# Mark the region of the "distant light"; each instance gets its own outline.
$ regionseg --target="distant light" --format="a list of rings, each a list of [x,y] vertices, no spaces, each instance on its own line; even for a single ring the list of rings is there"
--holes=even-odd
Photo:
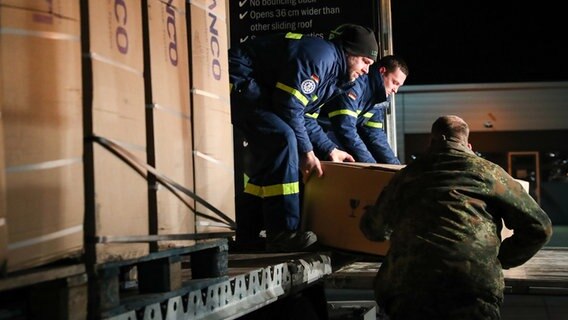
[[[554,152],[548,152],[546,155],[550,158],[556,158],[558,155]]]

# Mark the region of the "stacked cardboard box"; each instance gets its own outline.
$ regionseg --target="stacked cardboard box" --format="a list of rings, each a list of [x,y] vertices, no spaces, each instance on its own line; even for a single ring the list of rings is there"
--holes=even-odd
[[[226,3],[217,1],[147,0],[148,12],[139,0],[83,1],[0,0],[1,46],[0,113],[0,149],[2,172],[0,177],[0,262],[7,263],[9,271],[36,266],[85,251],[94,253],[89,262],[99,263],[140,257],[149,253],[148,243],[116,243],[113,237],[135,237],[156,234],[188,234],[229,229],[206,218],[196,218],[194,210],[216,217],[214,212],[187,196],[184,203],[156,181],[146,179],[150,167],[197,195],[234,220],[234,200],[232,130],[230,119],[227,44]],[[162,247],[191,245],[192,241],[170,241],[161,243]]]
[[[6,191],[4,155],[3,123],[2,114],[3,97],[2,93],[3,89],[3,77],[0,75],[0,170],[0,239],[0,273],[3,272],[6,267],[7,261],[7,237],[6,214]],[[2,50],[0,50],[0,67],[2,64]],[[0,36],[0,41],[2,41],[1,34]]]
[[[148,132],[149,141],[153,148],[149,148],[148,163],[153,166],[162,174],[188,189],[193,191],[192,127],[190,103],[189,64],[186,12],[185,0],[176,0],[165,3],[159,0],[149,0],[148,5],[149,43],[151,84],[151,101],[146,101],[151,110],[148,114],[150,118]],[[157,228],[154,232],[160,234],[186,234],[195,232],[195,221],[193,212],[195,205],[192,199],[185,195],[184,199],[193,206],[190,208],[162,185],[158,184],[156,188],[150,188],[150,215],[157,215]],[[181,246],[193,244],[189,241],[165,241],[159,247]]]
[[[3,141],[2,150],[5,160],[1,167],[5,177],[5,185],[0,174],[0,247],[7,231],[7,248],[1,249],[7,252],[7,271],[14,271],[42,264],[81,252],[83,244],[83,215],[84,211],[83,190],[81,76],[79,1],[56,0],[50,1],[29,0],[25,1],[1,0],[0,5],[0,55],[1,85],[0,107],[2,111]],[[2,210],[5,198],[6,212]]]
[[[152,0],[148,1],[148,21],[141,21],[142,9],[138,0],[111,2],[89,1],[89,61],[92,71],[91,100],[85,100],[87,125],[92,124],[92,130],[87,130],[87,135],[112,139],[138,159],[144,159],[162,175],[175,182],[234,219],[234,200],[232,130],[230,119],[225,2],[217,2],[172,0],[167,2]],[[97,143],[92,143],[92,161],[86,161],[87,172],[92,172],[93,178],[87,180],[87,202],[86,223],[88,234],[98,241],[116,236],[141,236],[151,234],[189,234],[200,232],[227,230],[216,222],[194,215],[192,210],[216,217],[206,206],[187,197],[184,203],[163,186],[150,179],[150,190],[141,176]],[[147,245],[119,244],[110,242],[96,244],[96,262],[133,258],[148,253]],[[169,241],[161,243],[161,247],[189,245],[189,241]],[[148,50],[143,52],[143,36],[148,36]],[[143,166],[135,165],[143,174],[147,173]],[[147,65],[143,68],[145,52]]]
[[[215,2],[174,0],[166,2],[155,0],[148,1],[148,20],[142,21],[141,16],[145,9],[135,0],[108,2],[90,0],[88,8],[89,30],[89,49],[86,55],[91,66],[92,81],[88,87],[92,92],[90,99],[85,100],[86,126],[93,125],[85,134],[89,137],[111,139],[127,152],[137,158],[136,171],[96,142],[86,148],[87,160],[92,146],[92,158],[85,163],[87,172],[92,172],[92,180],[87,173],[87,195],[86,230],[91,238],[97,240],[95,262],[134,258],[148,253],[148,246],[144,244],[101,243],[101,239],[110,239],[114,236],[131,237],[153,234],[192,234],[196,232],[227,231],[227,227],[195,215],[193,210],[211,216],[217,215],[195,200],[184,196],[185,204],[162,185],[150,179],[150,189],[142,176],[148,173],[140,162],[147,161],[147,165],[155,167],[158,173],[175,182],[234,219],[234,200],[232,130],[230,118],[225,2]],[[166,241],[160,243],[160,248],[189,245],[191,241]],[[143,50],[143,38],[148,36],[148,50]]]
[[[84,103],[85,135],[87,142],[85,146],[86,198],[85,230],[89,238],[89,252],[96,252],[95,256],[90,258],[91,262],[99,263],[114,260],[128,259],[143,256],[149,252],[148,243],[103,243],[99,240],[117,236],[134,236],[147,235],[149,231],[148,220],[148,193],[147,180],[135,170],[105,147],[101,138],[113,141],[125,151],[132,155],[142,164],[146,164],[146,132],[142,19],[140,0],[104,1],[88,0],[88,14],[83,10],[84,25],[88,27],[88,34],[83,34],[83,38],[88,36],[88,48],[84,47],[83,52],[85,68],[84,79],[85,88]],[[138,168],[145,174],[145,168]]]
[[[190,42],[192,62],[191,85],[191,94],[193,113],[194,140],[195,188],[197,194],[231,218],[235,220],[234,195],[235,197],[232,126],[231,124],[230,109],[228,68],[228,49],[226,11],[226,1],[202,0],[190,1],[189,11],[190,15]],[[197,217],[197,232],[228,231],[226,227],[207,219]],[[199,203],[196,210],[212,216],[217,215]]]

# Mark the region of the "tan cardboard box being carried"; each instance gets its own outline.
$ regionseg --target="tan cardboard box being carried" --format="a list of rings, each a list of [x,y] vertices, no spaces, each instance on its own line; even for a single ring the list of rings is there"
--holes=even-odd
[[[394,173],[401,169],[405,165],[370,164],[359,163],[322,162],[325,175],[321,178],[312,177],[305,186],[303,210],[303,223],[302,228],[316,233],[321,244],[345,250],[380,255],[385,255],[389,248],[389,242],[373,242],[366,239],[359,229],[359,222],[365,206],[374,204],[383,188],[388,184]],[[512,235],[513,231],[504,227],[501,234],[503,239]],[[528,182],[516,179],[524,188],[528,193]]]
[[[385,255],[389,248],[389,242],[374,242],[365,238],[359,228],[359,222],[366,206],[375,204],[377,197],[396,172],[405,166],[403,165],[372,164],[362,163],[341,163],[322,161],[324,174],[322,178],[312,177],[305,186],[302,217],[304,230],[311,230],[317,234],[319,242],[324,245],[341,249],[378,255]]]

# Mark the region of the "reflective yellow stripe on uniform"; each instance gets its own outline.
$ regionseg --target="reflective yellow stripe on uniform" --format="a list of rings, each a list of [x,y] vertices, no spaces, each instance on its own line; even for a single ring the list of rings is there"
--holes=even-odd
[[[309,100],[308,98],[304,96],[301,92],[293,88],[279,82],[275,84],[277,89],[278,88],[288,93],[289,93],[298,99],[304,106],[304,107],[308,104]]]
[[[273,196],[279,196],[295,194],[299,193],[299,182],[293,182],[291,183],[279,184],[267,186],[263,187],[249,183],[248,182],[246,186],[244,192],[255,196],[263,198]]]
[[[242,186],[246,188],[246,186],[250,178],[249,177],[245,172],[243,175],[243,179],[244,185]]]
[[[319,115],[319,113],[306,113],[305,116],[312,118],[317,119]]]
[[[285,38],[290,39],[301,39],[303,35],[298,33],[288,32],[285,36]]]
[[[345,109],[340,110],[334,111],[329,113],[329,118],[340,115],[345,115],[357,118],[357,112],[351,110]]]
[[[368,112],[364,114],[363,117],[366,118],[370,118],[374,115],[372,114],[374,113]]]
[[[375,122],[369,121],[365,123],[365,127],[366,126],[374,128],[382,129],[383,127],[383,123],[379,122]]]

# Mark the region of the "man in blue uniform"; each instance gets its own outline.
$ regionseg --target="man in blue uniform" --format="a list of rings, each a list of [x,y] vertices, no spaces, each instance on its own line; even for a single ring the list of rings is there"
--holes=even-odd
[[[340,161],[355,161],[348,153],[340,150],[323,132],[316,119],[305,115],[317,113],[321,105],[330,98],[350,86],[355,79],[367,73],[371,64],[377,59],[378,47],[374,33],[371,29],[356,25],[343,25],[335,31],[340,35],[332,41],[294,33],[278,34],[257,38],[229,50],[229,70],[231,85],[231,109],[233,125],[242,132],[248,144],[247,148],[250,155],[250,163],[245,164],[249,179],[245,187],[242,202],[255,203],[262,208],[262,217],[256,216],[254,210],[237,210],[237,242],[255,236],[263,227],[266,231],[266,249],[270,251],[295,251],[305,249],[318,239],[311,231],[298,231],[300,219],[300,171],[305,182],[313,172],[319,177],[323,174],[321,164],[315,153],[327,155],[327,160]]]
[[[369,74],[358,78],[354,86],[345,93],[327,103],[322,107],[318,120],[332,141],[338,145],[340,149],[344,150],[351,154],[357,162],[377,163],[400,164],[400,162],[389,145],[384,125],[385,113],[389,106],[388,96],[396,93],[404,83],[409,72],[406,62],[400,57],[393,55],[389,55],[382,58],[370,68]]]
[[[367,208],[360,221],[360,229],[368,239],[378,241],[390,239],[390,247],[375,279],[375,295],[379,306],[385,310],[391,320],[434,319],[498,320],[503,299],[504,279],[502,270],[518,266],[529,260],[548,242],[552,234],[552,225],[548,216],[518,182],[499,166],[476,155],[468,142],[469,129],[464,120],[456,116],[444,116],[437,119],[432,125],[430,146],[427,152],[396,173],[380,195],[375,205]],[[501,236],[503,222],[506,227],[513,230],[513,235],[502,241]]]

